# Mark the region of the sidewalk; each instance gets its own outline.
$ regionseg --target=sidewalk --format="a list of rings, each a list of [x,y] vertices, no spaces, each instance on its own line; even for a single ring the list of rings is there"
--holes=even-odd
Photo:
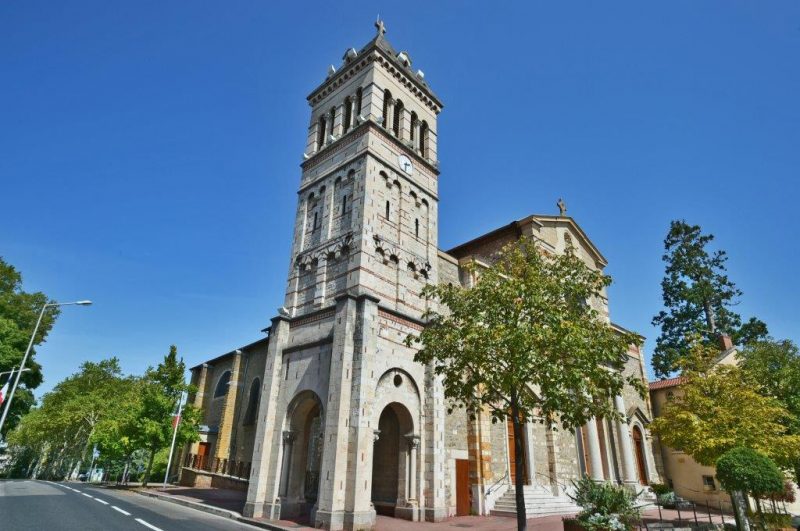
[[[275,531],[313,531],[314,527],[309,527],[307,522],[280,520],[255,519],[243,517],[242,513],[246,499],[246,492],[212,488],[201,488],[170,486],[165,490],[158,488],[135,488],[131,490],[140,494],[183,505]],[[470,529],[477,531],[516,531],[516,522],[514,518],[491,516],[469,516],[453,517],[439,523],[423,522],[414,522],[378,515],[376,522],[376,531],[412,531]],[[685,528],[695,524],[695,516],[694,511],[663,509],[659,512],[657,507],[642,512],[642,522],[653,529],[678,527]],[[564,514],[528,519],[528,530],[533,531],[562,531]],[[708,525],[709,520],[715,524],[728,523],[733,523],[733,515],[720,515],[718,511],[705,512],[697,511],[697,524]]]

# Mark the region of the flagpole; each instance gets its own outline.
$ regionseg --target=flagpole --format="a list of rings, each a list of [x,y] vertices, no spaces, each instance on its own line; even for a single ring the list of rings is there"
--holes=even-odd
[[[183,393],[181,393],[177,407],[177,412],[173,421],[173,434],[167,466],[163,484],[163,490],[166,489],[173,456],[174,449],[176,442],[178,428],[181,421],[181,417],[183,397]]]

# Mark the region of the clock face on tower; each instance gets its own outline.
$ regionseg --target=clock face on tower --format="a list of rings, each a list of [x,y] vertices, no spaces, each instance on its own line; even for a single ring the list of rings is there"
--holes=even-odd
[[[410,159],[405,155],[398,155],[398,163],[403,172],[409,175],[413,175],[413,165]]]

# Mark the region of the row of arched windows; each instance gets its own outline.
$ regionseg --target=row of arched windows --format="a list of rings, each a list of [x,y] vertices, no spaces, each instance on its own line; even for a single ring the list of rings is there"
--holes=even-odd
[[[342,104],[342,129],[341,134],[345,134],[355,127],[360,122],[359,117],[362,112],[363,92],[360,86],[354,94],[346,97]],[[335,126],[337,111],[336,105],[327,112],[323,113],[319,118],[317,126],[317,149],[320,149],[327,144],[335,139]]]
[[[393,133],[394,136],[401,140],[405,140],[406,110],[404,104],[400,99],[393,99],[390,91],[385,89],[383,101],[383,122],[384,128]],[[416,112],[412,111],[409,116],[408,134],[412,149],[419,153],[422,157],[427,158],[429,150],[429,126],[425,120],[420,121]]]
[[[414,207],[407,210],[414,216],[412,229],[416,238],[427,241],[427,235],[424,230],[427,225],[428,209],[428,202],[424,197],[420,200],[415,192],[412,190],[408,193]],[[399,223],[399,206],[400,196],[402,192],[400,182],[396,180],[391,182],[386,172],[380,170],[379,175],[383,178],[390,190],[387,196],[384,207],[384,218],[388,221],[395,223]]]

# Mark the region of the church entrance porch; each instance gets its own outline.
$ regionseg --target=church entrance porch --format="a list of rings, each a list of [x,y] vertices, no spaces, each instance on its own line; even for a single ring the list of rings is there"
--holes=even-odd
[[[419,520],[419,503],[417,491],[417,456],[419,445],[419,436],[414,434],[412,419],[407,407],[395,402],[386,406],[380,415],[373,456],[372,481],[372,501],[377,514],[410,520]]]
[[[281,517],[313,521],[319,492],[319,475],[323,444],[322,421],[322,407],[319,399],[313,392],[305,392],[297,396],[289,409],[289,417],[286,430],[282,433],[283,455],[279,494],[281,502]]]

